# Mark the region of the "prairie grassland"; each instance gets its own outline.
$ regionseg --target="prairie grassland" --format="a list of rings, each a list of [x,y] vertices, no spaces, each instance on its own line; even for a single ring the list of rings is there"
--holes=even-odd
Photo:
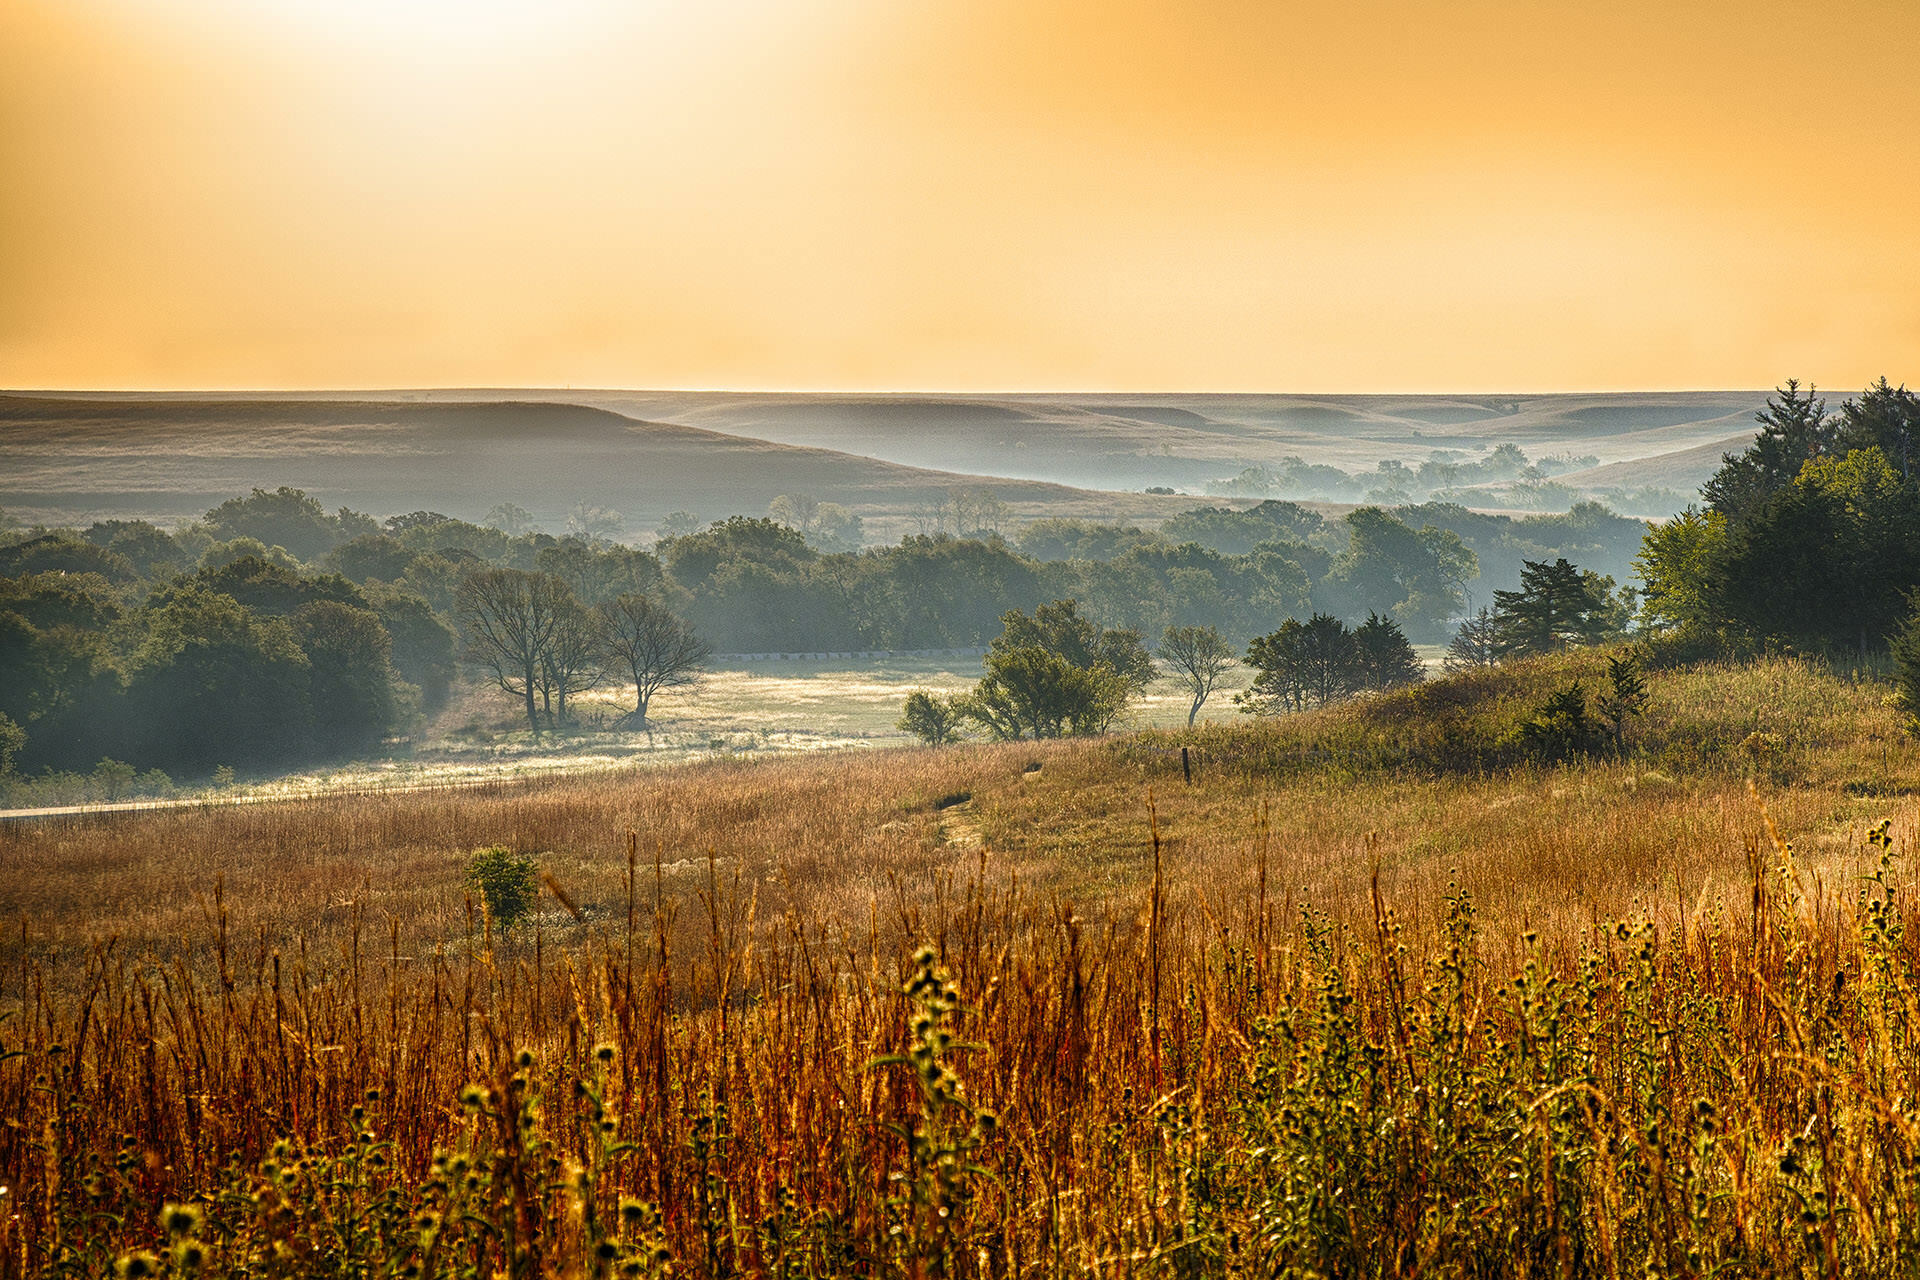
[[[0,1168],[20,1213],[0,1221],[0,1267],[10,1274],[100,1270],[135,1248],[182,1275],[187,1241],[218,1274],[612,1274],[1061,1274],[1896,1274],[1920,1244],[1919,988],[1911,916],[1917,763],[1883,690],[1786,661],[1656,674],[1626,751],[1546,769],[1514,757],[1511,730],[1549,689],[1599,673],[1599,654],[1505,667],[1303,717],[1070,742],[743,760],[500,785],[475,792],[328,800],[0,829],[1,1005]],[[466,852],[496,843],[537,856],[554,893],[529,930],[496,938],[461,881]],[[193,1208],[172,1240],[154,1217],[164,1202]]]

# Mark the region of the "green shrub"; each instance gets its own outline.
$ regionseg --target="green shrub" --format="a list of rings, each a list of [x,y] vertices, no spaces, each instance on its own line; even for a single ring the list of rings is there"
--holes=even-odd
[[[512,929],[530,914],[537,896],[536,863],[531,857],[515,854],[504,846],[491,846],[474,852],[468,860],[466,874],[469,885],[481,895],[489,915],[499,928]]]

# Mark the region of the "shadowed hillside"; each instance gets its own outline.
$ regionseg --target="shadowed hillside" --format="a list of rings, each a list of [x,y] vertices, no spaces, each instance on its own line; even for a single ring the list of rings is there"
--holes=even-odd
[[[633,531],[649,529],[670,511],[760,514],[779,493],[802,492],[867,513],[901,512],[939,501],[954,487],[980,485],[983,478],[629,417],[581,405],[503,401],[478,403],[342,400],[129,398],[73,399],[9,396],[0,400],[0,505],[24,519],[78,521],[99,515],[160,519],[198,515],[238,490],[289,483],[327,502],[384,513],[425,507],[477,517],[495,502],[513,501],[555,528],[581,502],[620,510]],[[1011,506],[1042,513],[1169,514],[1184,503],[1139,495],[1120,501],[1045,483],[993,481],[994,493]]]

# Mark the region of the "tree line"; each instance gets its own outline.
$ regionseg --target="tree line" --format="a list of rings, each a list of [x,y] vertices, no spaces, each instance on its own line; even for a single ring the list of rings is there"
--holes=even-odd
[[[1081,614],[1077,600],[1063,598],[1028,613],[1010,610],[985,659],[985,674],[972,691],[944,697],[918,690],[906,698],[898,726],[935,747],[958,741],[969,727],[997,740],[1038,739],[1106,732],[1160,671],[1136,630],[1100,628]],[[1158,660],[1190,697],[1187,721],[1190,727],[1229,669],[1241,662],[1256,673],[1250,686],[1233,697],[1243,713],[1268,716],[1322,707],[1358,694],[1392,689],[1424,679],[1425,669],[1405,631],[1393,619],[1371,614],[1357,627],[1324,612],[1291,618],[1249,642],[1242,657],[1214,626],[1168,626],[1158,647]],[[1495,592],[1495,605],[1463,623],[1448,649],[1445,664],[1450,671],[1492,665],[1505,659],[1617,639],[1626,634],[1631,612],[1605,577],[1560,560],[1524,563],[1518,587]],[[1556,703],[1549,716],[1575,716],[1571,735],[1587,742],[1583,699],[1579,715]],[[1616,683],[1638,680],[1635,659],[1617,661]]]
[[[1789,379],[1756,418],[1761,429],[1749,449],[1724,456],[1719,470],[1703,488],[1704,501],[1649,531],[1636,564],[1645,586],[1643,620],[1663,652],[1677,658],[1785,650],[1864,660],[1886,651],[1911,629],[1915,590],[1920,587],[1920,484],[1915,477],[1914,441],[1920,434],[1920,396],[1883,378],[1831,412],[1814,387]]]
[[[105,758],[199,776],[222,764],[258,768],[370,751],[442,704],[464,661],[515,697],[532,726],[563,722],[584,681],[635,683],[637,711],[652,696],[647,669],[609,647],[616,601],[628,596],[681,623],[689,642],[733,653],[989,646],[1007,614],[1070,598],[1098,629],[1152,635],[1170,628],[1213,628],[1237,647],[1292,617],[1389,618],[1415,638],[1441,640],[1486,566],[1537,546],[1612,547],[1639,524],[1596,509],[1519,521],[1437,506],[1394,513],[1367,507],[1333,521],[1289,502],[1193,509],[1156,531],[1087,521],[1038,520],[1011,542],[991,531],[917,533],[892,546],[849,551],[846,513],[791,497],[778,507],[806,531],[766,518],[735,517],[701,526],[688,516],[650,551],[593,536],[608,523],[589,510],[565,538],[533,529],[528,513],[502,502],[482,524],[423,510],[376,519],[284,487],[226,500],[183,529],[112,519],[83,528],[0,531],[0,762],[24,772],[83,769]],[[538,577],[556,604],[543,658],[513,674],[479,626],[470,583],[495,570]],[[957,506],[951,527],[999,519],[978,495]]]

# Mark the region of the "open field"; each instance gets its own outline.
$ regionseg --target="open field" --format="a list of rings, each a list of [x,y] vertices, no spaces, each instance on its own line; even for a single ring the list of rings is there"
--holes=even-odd
[[[334,794],[454,787],[629,768],[658,768],[707,760],[902,746],[913,740],[896,726],[905,696],[917,690],[950,695],[971,688],[981,675],[978,658],[900,657],[862,659],[729,660],[688,686],[666,690],[655,703],[651,733],[620,728],[616,722],[632,708],[632,690],[605,686],[575,699],[581,726],[536,737],[527,733],[514,705],[489,686],[470,686],[395,756],[240,781],[232,787],[199,789],[143,806],[257,802]],[[1123,723],[1130,728],[1184,726],[1190,699],[1172,678],[1163,676],[1135,701]],[[1250,683],[1251,672],[1235,666],[1200,713],[1201,723],[1229,721],[1240,715],[1231,697]],[[51,796],[46,801],[64,808],[81,798]],[[1439,649],[1426,645],[1421,651],[1437,669]]]
[[[1451,1274],[1895,1274],[1920,1239],[1906,1209],[1920,1180],[1912,898],[1920,763],[1881,687],[1784,661],[1656,674],[1627,751],[1545,768],[1515,756],[1511,730],[1542,696],[1600,663],[1594,653],[1515,665],[1287,720],[1071,742],[714,761],[681,769],[528,780],[471,793],[336,799],[0,830],[4,1047],[24,1053],[0,1065],[0,1165],[29,1214],[0,1226],[0,1269],[67,1255],[91,1270],[145,1240],[159,1202],[191,1198],[221,1258],[442,1257],[560,1272],[598,1247],[693,1274],[1405,1273],[1425,1265]],[[551,884],[529,933],[490,939],[460,874],[467,850],[495,842],[537,857]],[[897,994],[923,941],[935,947],[909,1000]],[[901,1050],[928,1082],[873,1063]],[[603,1112],[636,1147],[601,1146]],[[648,1202],[616,1216],[619,1192]]]
[[[554,530],[578,502],[622,512],[629,537],[648,536],[672,510],[708,518],[764,513],[775,495],[798,492],[845,505],[868,521],[868,537],[888,543],[916,529],[952,489],[986,487],[1007,504],[1014,525],[1049,515],[1153,523],[1192,506],[1206,484],[1291,457],[1366,473],[1388,458],[1417,466],[1440,448],[1469,452],[1513,442],[1535,458],[1556,454],[1598,458],[1598,470],[1574,473],[1567,483],[1662,488],[1688,494],[1753,433],[1752,415],[1766,397],[1754,392],[1512,397],[1111,396],[841,397],[541,390],[218,396],[8,394],[0,397],[0,505],[24,521],[83,524],[97,518],[144,518],[165,524],[198,515],[235,493],[285,484],[379,517],[424,506],[477,521],[496,502],[516,502]],[[1184,491],[1170,496],[1140,492],[1155,485]]]

